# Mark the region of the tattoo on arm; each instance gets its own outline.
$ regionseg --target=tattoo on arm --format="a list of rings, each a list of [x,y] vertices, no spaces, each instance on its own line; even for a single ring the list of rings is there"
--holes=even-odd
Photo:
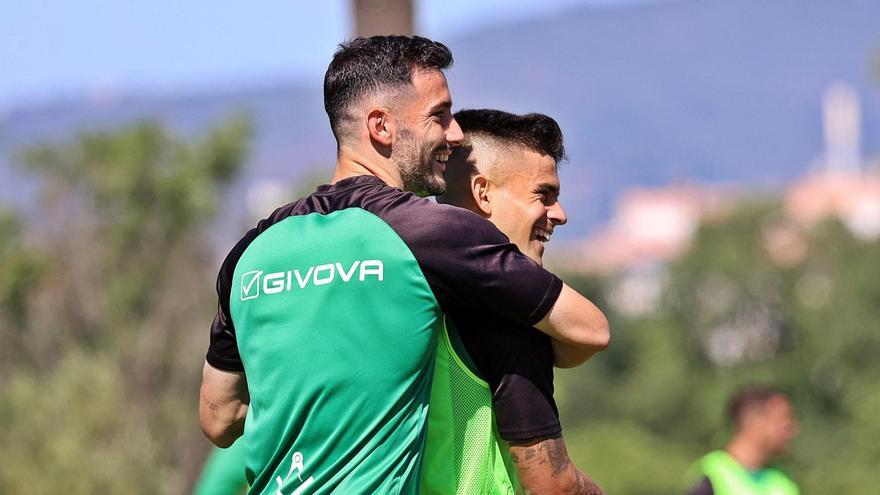
[[[569,493],[573,494],[594,495],[604,495],[604,493],[599,486],[594,483],[588,476],[579,470],[576,471],[576,481],[574,487]]]
[[[550,440],[541,444],[545,446],[547,458],[548,458],[553,471],[553,475],[557,476],[564,472],[567,467],[571,464],[562,438],[560,438]]]
[[[549,437],[544,437],[524,442],[512,442],[510,446],[511,459],[519,474],[523,487],[530,493],[565,493],[573,495],[603,495],[602,490],[590,478],[571,463],[561,434]]]

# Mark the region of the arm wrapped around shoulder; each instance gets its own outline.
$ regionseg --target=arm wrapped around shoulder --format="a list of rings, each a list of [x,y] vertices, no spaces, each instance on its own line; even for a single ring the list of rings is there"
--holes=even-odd
[[[562,290],[554,305],[543,319],[535,327],[553,337],[554,363],[557,367],[565,368],[577,366],[610,345],[611,335],[609,322],[603,313],[590,301],[568,286],[564,284]]]

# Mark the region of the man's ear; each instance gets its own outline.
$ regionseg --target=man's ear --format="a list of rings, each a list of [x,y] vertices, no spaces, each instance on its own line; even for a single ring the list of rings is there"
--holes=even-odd
[[[387,108],[375,108],[368,113],[367,125],[371,140],[383,146],[387,147],[391,145],[394,126],[393,120]]]
[[[486,216],[491,216],[492,211],[491,204],[489,197],[489,190],[490,184],[488,179],[485,175],[477,174],[470,179],[470,186],[472,198],[477,211],[480,212]]]

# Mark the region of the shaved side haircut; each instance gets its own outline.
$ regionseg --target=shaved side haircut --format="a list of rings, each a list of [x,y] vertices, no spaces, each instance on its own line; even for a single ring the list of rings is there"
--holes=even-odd
[[[551,156],[558,163],[566,158],[561,129],[554,119],[546,115],[535,113],[519,115],[497,110],[485,109],[469,109],[456,112],[454,116],[465,134],[466,139],[473,138],[487,138],[497,145],[508,147],[519,147],[545,155]]]
[[[345,134],[344,125],[354,117],[348,112],[352,104],[371,94],[378,94],[385,91],[402,91],[413,87],[412,75],[416,70],[443,70],[449,68],[453,62],[451,51],[441,43],[417,36],[376,36],[368,38],[357,38],[339,45],[325,74],[324,83],[324,103],[332,131],[338,142]]]
[[[469,109],[456,112],[454,116],[464,134],[462,144],[454,149],[446,172],[447,194],[438,198],[438,202],[458,205],[468,208],[473,201],[470,197],[469,179],[478,174],[490,176],[497,181],[503,181],[507,171],[514,170],[520,161],[519,156],[523,151],[530,151],[553,158],[556,163],[566,159],[562,131],[554,119],[544,114],[534,113],[519,115],[492,109]]]

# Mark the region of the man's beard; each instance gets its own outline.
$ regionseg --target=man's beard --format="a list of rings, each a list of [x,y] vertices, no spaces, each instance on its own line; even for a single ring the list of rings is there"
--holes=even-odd
[[[409,128],[401,126],[398,130],[399,139],[392,150],[391,159],[397,166],[401,177],[403,190],[412,192],[420,196],[443,195],[446,191],[446,181],[442,176],[438,177],[434,174],[432,159],[433,150],[428,148],[420,147]]]

